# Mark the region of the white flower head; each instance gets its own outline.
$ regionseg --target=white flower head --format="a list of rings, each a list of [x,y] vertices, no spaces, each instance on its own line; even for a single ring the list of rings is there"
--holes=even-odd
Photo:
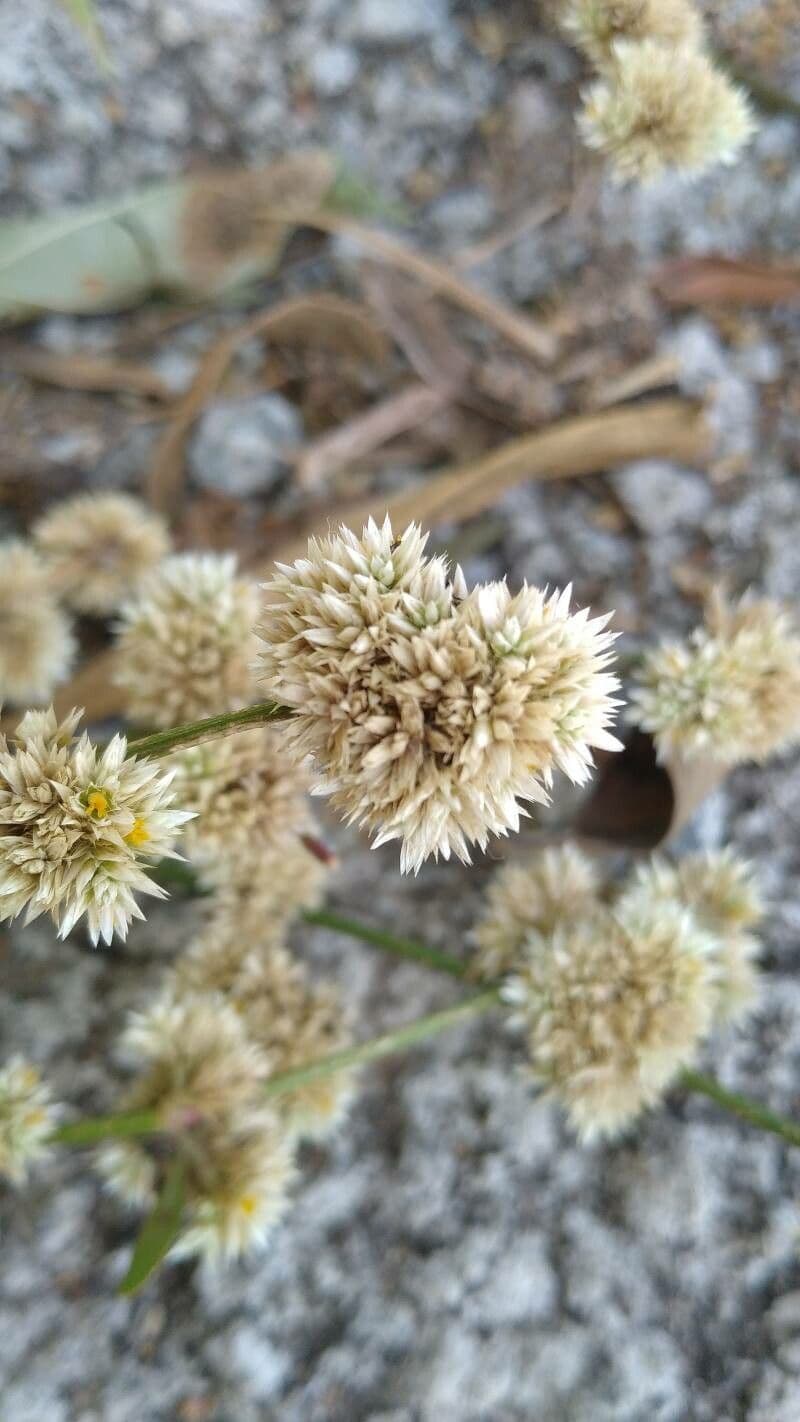
[[[668,170],[697,175],[717,163],[730,164],[756,128],[745,94],[715,67],[706,54],[690,45],[670,46],[653,39],[638,41],[627,39],[613,43],[611,61],[606,73],[588,88],[578,122],[584,141],[610,159],[614,176],[620,181],[649,181]]]
[[[613,913],[605,908],[558,925],[550,936],[532,935],[528,941],[525,961],[503,990],[526,1031],[531,1072],[566,1107],[571,1123],[584,1141],[616,1133],[661,1097],[681,1068],[690,1063],[711,1024],[715,1002],[712,944],[689,910],[671,902],[654,906],[638,898]]]
[[[21,1183],[25,1177],[29,1166],[47,1153],[48,1139],[55,1127],[57,1114],[49,1089],[42,1081],[39,1071],[21,1057],[15,1055],[0,1070],[0,1177],[5,1176],[15,1183]]]
[[[0,702],[6,700],[21,704],[41,702],[49,698],[56,686],[67,678],[73,663],[77,646],[69,620],[58,606],[48,585],[46,569],[33,547],[19,540],[0,541]]]
[[[603,69],[613,62],[614,44],[620,40],[653,40],[669,46],[685,45],[698,48],[702,41],[702,23],[692,0],[566,0],[562,22],[567,33],[597,67]]]
[[[80,712],[74,712],[59,725],[53,710],[27,713],[17,728],[15,744],[0,741],[0,921],[14,918],[25,909],[27,923],[48,912],[64,938],[79,919],[85,917],[92,942],[126,936],[131,919],[144,917],[135,895],[165,896],[146,871],[149,863],[173,854],[173,841],[190,814],[173,807],[172,776],[153,762],[126,757],[126,740],[118,735],[103,749],[96,748],[85,735],[75,742],[74,735]]]
[[[46,565],[50,584],[56,593],[77,611],[104,616],[114,612],[134,594],[143,577],[165,557],[170,547],[170,537],[163,519],[138,500],[124,493],[104,492],[79,495],[57,503],[33,526],[32,535]]]
[[[475,931],[476,950],[473,955],[472,976],[492,982],[512,971],[523,953],[530,933],[549,934],[560,923],[586,914],[597,904],[600,885],[595,864],[576,846],[568,843],[536,852],[525,861],[506,864],[495,873],[488,889],[484,911]]]
[[[727,765],[762,759],[800,740],[800,635],[788,608],[768,600],[747,598],[729,607],[718,593],[710,602],[705,623],[686,642],[668,641],[645,655],[631,694],[631,716],[639,726],[654,736],[660,758],[705,756]]]
[[[556,768],[580,783],[589,775],[590,747],[620,748],[607,729],[615,709],[616,680],[607,670],[613,638],[603,620],[569,612],[569,591],[551,596],[527,587],[514,597],[502,583],[467,593],[460,574],[448,582],[442,560],[425,560],[423,535],[413,525],[395,539],[388,518],[380,528],[370,521],[360,539],[346,528],[330,539],[310,541],[308,557],[280,570],[266,590],[260,667],[266,692],[294,711],[283,732],[298,759],[310,755],[321,778],[321,788],[348,819],[376,832],[376,843],[401,840],[401,868],[416,870],[428,856],[469,858],[470,843],[486,846],[489,836],[518,829],[523,800],[543,801]]]
[[[238,708],[248,703],[253,691],[251,668],[256,646],[253,630],[258,608],[257,586],[237,573],[235,555],[208,552],[177,554],[167,558],[141,582],[138,597],[122,608],[117,638],[115,679],[125,692],[127,713],[133,721],[157,727],[167,727]]]

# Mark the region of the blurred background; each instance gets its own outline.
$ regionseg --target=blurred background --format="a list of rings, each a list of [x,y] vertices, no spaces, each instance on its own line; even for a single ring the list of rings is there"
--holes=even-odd
[[[713,582],[796,601],[800,582],[800,18],[795,0],[733,0],[703,6],[716,52],[754,95],[760,132],[735,165],[702,179],[620,189],[578,141],[573,120],[586,68],[554,23],[555,4],[486,0],[101,0],[95,4],[0,0],[0,534],[18,536],[54,500],[86,489],[138,493],[169,519],[178,547],[235,548],[248,568],[295,554],[312,528],[370,512],[420,518],[473,579],[574,583],[578,602],[614,612],[627,649],[694,626]],[[674,1100],[615,1146],[578,1147],[554,1112],[534,1103],[495,1024],[476,1024],[368,1072],[348,1122],[328,1143],[305,1148],[296,1203],[263,1259],[215,1277],[184,1264],[165,1271],[134,1301],[114,1296],[128,1259],[133,1226],[76,1158],[65,1155],[24,1193],[0,1193],[0,1419],[4,1422],[675,1422],[795,1422],[800,1414],[800,1166],[797,1157],[696,1101]],[[178,903],[155,907],[125,946],[99,951],[39,924],[0,936],[0,1053],[33,1053],[63,1098],[107,1102],[117,1073],[113,1045],[127,1011],[150,997],[167,961],[190,938],[198,909],[178,892]],[[764,769],[742,768],[708,799],[685,836],[687,846],[733,845],[757,864],[770,907],[764,1004],[746,1032],[715,1041],[712,1066],[730,1084],[796,1111],[800,1081],[799,762],[787,756]],[[416,880],[400,881],[395,854],[328,825],[339,859],[330,901],[385,926],[457,949],[469,931],[490,867],[427,866]],[[454,999],[448,983],[309,926],[295,931],[298,951],[339,980],[365,1036]],[[80,667],[61,699],[106,722],[119,710],[108,676],[106,627],[83,624]]]

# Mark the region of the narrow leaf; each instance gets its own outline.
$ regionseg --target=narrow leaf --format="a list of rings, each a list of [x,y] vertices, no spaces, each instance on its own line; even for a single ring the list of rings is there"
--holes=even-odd
[[[106,70],[110,67],[108,54],[96,16],[94,7],[93,0],[60,0],[63,6],[76,24],[84,33],[98,63]]]
[[[171,1163],[156,1206],[144,1223],[138,1237],[129,1269],[120,1288],[121,1294],[132,1294],[140,1288],[164,1259],[180,1233],[183,1215],[185,1193],[184,1188],[184,1163],[179,1157]]]

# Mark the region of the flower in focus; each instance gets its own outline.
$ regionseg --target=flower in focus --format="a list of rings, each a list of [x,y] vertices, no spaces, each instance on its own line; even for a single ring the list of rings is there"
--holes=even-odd
[[[19,703],[39,702],[49,697],[54,687],[68,677],[75,654],[76,646],[69,621],[57,605],[48,584],[45,567],[32,547],[19,540],[6,540],[0,544],[0,701],[9,700]]]
[[[524,954],[525,941],[533,931],[546,936],[560,923],[585,914],[596,905],[600,885],[596,869],[590,859],[574,845],[566,844],[537,852],[524,862],[504,865],[493,877],[486,898],[486,907],[475,933],[476,948],[472,963],[472,975],[486,981],[496,980],[512,970]]]
[[[292,1147],[277,1115],[260,1101],[260,1091],[271,1064],[249,1037],[238,1013],[217,994],[190,994],[178,1001],[168,994],[146,1012],[135,1016],[122,1042],[140,1065],[140,1073],[125,1096],[121,1109],[158,1111],[164,1136],[112,1143],[98,1151],[97,1164],[111,1191],[138,1209],[154,1205],[170,1155],[165,1144],[184,1161],[185,1225],[171,1255],[199,1254],[215,1260],[233,1258],[263,1244],[271,1226],[284,1209],[293,1170]]]
[[[728,766],[747,760],[759,761],[800,740],[800,636],[788,609],[772,601],[746,598],[731,607],[717,594],[708,607],[705,625],[695,631],[686,642],[667,641],[644,656],[631,697],[631,715],[638,725],[654,736],[660,757],[705,755]]]
[[[18,725],[13,745],[0,737],[0,921],[14,919],[25,909],[27,923],[47,911],[64,938],[84,915],[92,942],[110,942],[115,933],[124,939],[131,919],[144,917],[134,894],[165,895],[146,873],[147,863],[173,854],[172,844],[189,813],[173,808],[172,775],[146,759],[126,758],[126,740],[118,735],[103,749],[96,748],[85,735],[76,741],[74,735],[80,713],[74,711],[59,725],[53,710],[28,712]]]
[[[702,39],[702,27],[698,13],[690,0],[569,0],[563,19],[564,27],[578,46],[599,69],[605,66],[613,59],[613,46],[617,40],[654,40],[667,45],[690,45],[698,48]]]
[[[56,593],[79,612],[102,615],[113,613],[134,594],[143,577],[169,553],[170,538],[164,521],[135,498],[124,493],[82,494],[60,502],[33,526],[32,535],[46,563],[50,583]]]
[[[118,630],[115,680],[125,693],[127,714],[132,720],[155,727],[166,727],[239,708],[249,701],[252,691],[251,665],[255,649],[253,631],[258,605],[257,589],[249,580],[237,575],[235,555],[211,553],[187,553],[170,556],[142,581],[137,599],[123,606]]]
[[[37,1069],[19,1056],[14,1056],[0,1070],[0,1177],[5,1176],[15,1183],[23,1182],[29,1164],[46,1154],[48,1138],[55,1127],[57,1108],[53,1105],[49,1090],[43,1083]]]
[[[629,888],[625,890],[619,901],[623,906],[639,897],[649,902],[655,913],[659,903],[680,903],[689,908],[702,927],[713,939],[712,955],[714,970],[715,1016],[719,1022],[731,1022],[745,1015],[756,1003],[760,987],[757,962],[761,944],[751,931],[762,917],[763,908],[750,866],[727,851],[692,855],[673,865],[659,859],[639,867]]]
[[[282,731],[297,757],[312,756],[326,792],[347,818],[376,832],[376,844],[399,838],[402,868],[416,870],[429,855],[469,859],[469,845],[518,828],[522,800],[545,801],[554,770],[560,769],[578,783],[589,777],[591,747],[619,748],[607,729],[615,708],[616,679],[607,672],[613,638],[603,620],[569,612],[569,591],[551,596],[527,587],[514,597],[503,583],[479,587],[469,597],[459,571],[451,581],[445,559],[424,557],[424,539],[415,525],[395,539],[388,518],[381,528],[370,520],[360,539],[343,527],[335,537],[310,541],[307,557],[286,568],[266,587],[260,666],[266,692],[295,712]]]
[[[566,1108],[572,1124],[583,1141],[615,1133],[660,1098],[682,1067],[690,1063],[710,1026],[715,1004],[712,945],[690,912],[674,902],[653,905],[640,898],[613,912],[605,909],[559,924],[550,936],[530,935],[524,963],[506,983],[504,994],[527,1033],[531,1072]]]
[[[730,163],[754,132],[754,122],[745,96],[698,48],[667,46],[652,38],[641,41],[619,40],[613,45],[610,70],[588,88],[578,122],[585,142],[610,158],[616,179],[648,181],[667,169],[697,174],[717,163]]]

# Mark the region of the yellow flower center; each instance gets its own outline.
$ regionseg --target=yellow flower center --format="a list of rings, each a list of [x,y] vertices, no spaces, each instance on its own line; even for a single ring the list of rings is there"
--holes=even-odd
[[[148,842],[151,838],[150,833],[144,821],[140,818],[136,818],[130,831],[125,837],[127,843],[133,847],[138,847]]]
[[[102,789],[93,789],[88,792],[86,800],[86,807],[90,815],[98,819],[103,819],[108,815],[111,805],[109,796]]]
[[[252,1194],[246,1194],[240,1198],[239,1204],[241,1211],[248,1216],[252,1216],[255,1212],[257,1208],[257,1198]]]

